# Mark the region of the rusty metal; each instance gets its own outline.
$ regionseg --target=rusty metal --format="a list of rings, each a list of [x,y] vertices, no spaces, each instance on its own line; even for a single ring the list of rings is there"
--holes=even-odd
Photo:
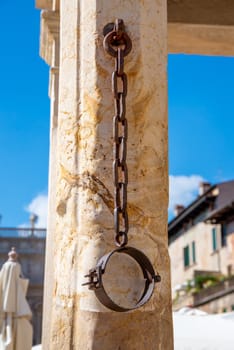
[[[125,31],[123,20],[117,19],[114,24],[110,23],[105,27],[103,32],[106,33],[103,44],[105,49],[111,56],[115,57],[115,69],[112,75],[112,90],[114,98],[115,112],[113,119],[113,130],[114,150],[113,173],[115,191],[114,192],[114,217],[115,239],[115,243],[119,248],[128,244],[128,231],[129,227],[128,223],[127,202],[127,195],[128,173],[126,161],[127,151],[128,126],[126,116],[127,77],[126,73],[124,71],[124,57],[131,51],[132,45],[131,40]]]
[[[124,70],[124,57],[131,51],[132,47],[131,40],[125,31],[123,20],[118,19],[113,23],[109,23],[103,28],[104,38],[103,44],[105,51],[115,58],[115,69],[112,75],[112,90],[114,98],[114,105],[115,113],[113,119],[113,170],[114,192],[114,215],[115,243],[118,248],[100,258],[95,268],[91,269],[85,277],[90,280],[82,285],[88,285],[90,289],[94,291],[96,296],[103,305],[112,310],[119,312],[124,312],[138,308],[144,305],[150,298],[153,292],[155,283],[160,282],[161,278],[159,274],[155,274],[154,269],[149,259],[140,251],[135,248],[127,246],[129,225],[127,207],[127,197],[128,171],[126,162],[127,154],[128,125],[126,117],[127,76]],[[109,260],[112,255],[117,254],[126,254],[135,260],[140,267],[145,281],[145,285],[143,293],[137,303],[130,308],[123,307],[114,302],[107,293],[104,287],[102,278]]]
[[[109,23],[105,26],[103,31],[104,35],[104,39],[103,44],[104,48],[111,56],[116,57],[117,55],[117,48],[121,46],[122,53],[124,57],[128,55],[130,52],[132,48],[132,44],[131,40],[126,32],[125,33],[124,23],[122,19],[116,19],[115,24],[113,23]]]
[[[144,305],[150,298],[153,292],[155,284],[161,281],[161,278],[159,274],[155,274],[154,269],[149,259],[140,251],[132,247],[121,247],[123,248],[118,248],[100,258],[95,268],[91,269],[88,275],[84,276],[89,278],[89,282],[82,284],[85,285],[89,285],[89,289],[94,291],[96,296],[101,303],[108,308],[114,311],[120,312],[124,312],[136,309]],[[125,254],[129,256],[135,260],[139,265],[143,274],[145,281],[145,286],[142,294],[136,304],[131,307],[124,307],[119,305],[113,301],[106,291],[103,282],[103,276],[105,272],[109,259],[115,254]]]

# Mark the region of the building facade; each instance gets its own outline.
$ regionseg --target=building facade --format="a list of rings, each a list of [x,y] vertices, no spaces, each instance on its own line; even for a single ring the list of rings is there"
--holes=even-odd
[[[232,277],[234,274],[234,181],[229,181],[212,186],[207,183],[201,184],[199,195],[188,207],[176,206],[176,217],[169,222],[169,252],[171,260],[172,282],[172,286],[174,305],[175,309],[187,305],[198,306],[209,312],[218,312],[229,311],[234,308],[234,293]]]

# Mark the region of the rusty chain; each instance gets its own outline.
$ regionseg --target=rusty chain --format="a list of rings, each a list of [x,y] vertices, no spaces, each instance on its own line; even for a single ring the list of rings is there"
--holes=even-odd
[[[127,85],[127,76],[124,70],[124,57],[130,52],[132,47],[131,40],[124,30],[124,24],[122,20],[117,19],[114,26],[113,30],[106,35],[104,39],[104,48],[111,56],[115,57],[115,69],[112,75],[112,90],[114,98],[115,114],[113,118],[113,141],[114,145],[113,149],[114,157],[113,165],[114,195],[114,217],[115,239],[115,244],[119,247],[124,247],[128,242],[128,232],[129,228],[127,206],[127,195],[128,173],[126,161],[127,151],[128,124],[126,117],[126,107]]]
[[[104,48],[111,56],[115,57],[115,69],[112,75],[112,88],[114,100],[115,113],[113,119],[113,141],[114,159],[113,163],[114,195],[114,216],[115,238],[115,244],[119,247],[101,257],[94,268],[90,269],[88,274],[83,277],[90,279],[86,282],[82,286],[89,285],[89,290],[93,290],[97,298],[103,305],[111,310],[118,312],[125,312],[136,309],[144,305],[151,297],[154,289],[155,283],[160,282],[161,278],[159,274],[155,273],[153,266],[147,256],[139,250],[135,248],[127,246],[128,240],[128,231],[129,227],[128,223],[127,202],[128,171],[126,162],[127,150],[128,126],[126,116],[127,77],[124,71],[124,57],[131,51],[132,45],[130,39],[124,30],[124,24],[122,20],[117,19],[115,23],[108,23],[104,28]],[[131,307],[124,307],[115,302],[107,292],[103,283],[103,276],[110,259],[114,254],[125,254],[134,259],[141,269],[145,282],[145,286],[139,300]]]

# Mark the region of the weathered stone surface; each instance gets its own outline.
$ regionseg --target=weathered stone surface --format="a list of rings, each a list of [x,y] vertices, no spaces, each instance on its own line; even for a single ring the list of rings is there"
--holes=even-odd
[[[51,183],[51,192],[56,191],[55,206],[51,206],[50,219],[54,226],[53,243],[48,240],[47,247],[53,245],[53,281],[46,280],[53,288],[52,303],[49,314],[45,316],[50,325],[43,339],[43,348],[48,349],[117,349],[125,350],[142,349],[172,349],[172,332],[169,261],[167,247],[167,214],[168,192],[167,155],[167,82],[166,75],[167,53],[166,30],[167,26],[166,9],[166,2],[162,0],[92,1],[77,0],[72,2],[63,0],[60,6],[60,47],[59,102],[56,154],[56,172],[55,181]],[[129,244],[142,250],[150,259],[162,277],[162,282],[158,285],[150,302],[144,307],[136,311],[125,314],[111,312],[103,307],[97,300],[94,293],[81,285],[89,269],[94,267],[99,257],[114,248],[113,239],[112,130],[112,117],[114,112],[113,99],[111,91],[111,73],[114,67],[114,59],[104,52],[102,45],[102,31],[105,24],[114,20],[116,17],[124,19],[129,34],[133,42],[133,50],[127,58],[125,67],[129,80],[129,92],[127,98],[127,116],[129,124],[128,159],[129,178],[128,195],[128,207],[130,223]],[[139,270],[123,259],[111,263],[109,278],[113,283],[107,282],[108,289],[118,301],[129,303],[133,302],[137,292],[132,282],[139,277]],[[116,281],[111,277],[119,273],[120,277]]]

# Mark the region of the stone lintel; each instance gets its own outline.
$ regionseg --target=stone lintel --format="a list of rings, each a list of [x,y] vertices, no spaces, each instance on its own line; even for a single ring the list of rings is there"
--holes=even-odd
[[[195,24],[173,23],[168,23],[168,53],[176,53],[197,54],[201,55],[224,56],[234,56],[234,26],[222,25],[207,25]]]
[[[210,55],[233,56],[234,52],[234,0],[229,0],[168,0],[168,53],[178,53]],[[51,67],[52,59],[53,43],[54,37],[59,35],[59,0],[36,0],[36,7],[43,9],[41,16],[41,36],[40,55]]]
[[[209,25],[177,23],[168,23],[168,53],[179,53],[194,54],[220,56],[234,56],[234,26],[214,25]],[[60,20],[58,11],[43,10],[41,14],[41,28],[40,51],[41,57],[51,66],[53,66],[52,61],[53,42],[54,38],[59,36],[59,22]]]
[[[168,18],[168,22],[171,23],[197,24],[204,25],[219,25],[223,26],[230,25],[234,25],[234,0],[167,0]]]
[[[168,22],[171,23],[203,24],[216,25],[234,25],[234,4],[233,0],[167,0],[168,16]],[[59,10],[59,0],[36,0],[36,8],[40,9],[55,10]]]

